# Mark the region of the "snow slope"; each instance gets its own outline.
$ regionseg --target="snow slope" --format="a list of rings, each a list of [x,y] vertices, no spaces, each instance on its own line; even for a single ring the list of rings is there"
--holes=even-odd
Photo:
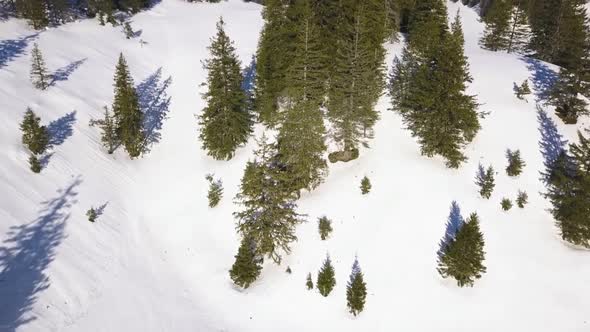
[[[418,146],[389,107],[391,101],[384,95],[378,106],[381,116],[371,148],[363,150],[358,161],[330,166],[330,176],[318,190],[303,195],[299,208],[310,220],[298,228],[298,241],[280,267],[267,263],[259,280],[246,291],[235,289],[227,275],[239,242],[232,213],[237,209],[233,202],[245,164],[255,146],[253,140],[229,162],[212,161],[200,148],[195,117],[204,106],[199,94],[205,77],[200,61],[208,56],[206,47],[222,14],[245,67],[251,60],[262,23],[260,6],[235,0],[218,4],[194,4],[168,0],[134,17],[132,25],[142,35],[127,41],[119,28],[103,27],[87,19],[36,34],[18,20],[0,21],[0,184],[0,331],[433,331],[588,331],[590,327],[589,253],[561,243],[544,199],[539,174],[543,164],[534,95],[526,102],[515,99],[511,84],[530,77],[540,93],[553,67],[512,55],[482,50],[476,44],[482,29],[474,10],[449,2],[449,14],[460,8],[466,36],[466,51],[474,80],[470,88],[489,115],[482,122],[483,129],[468,149],[469,162],[458,170],[445,169],[443,160],[420,156]],[[153,126],[151,152],[141,159],[130,161],[121,150],[110,156],[101,149],[97,130],[88,126],[89,119],[100,116],[102,106],[111,103],[113,66],[120,51],[125,54]],[[461,289],[436,274],[436,252],[452,199],[459,202],[465,215],[476,210],[481,217],[486,243],[488,273],[470,289]],[[30,173],[18,126],[27,105],[33,108],[56,136],[48,165],[40,175]],[[354,319],[346,310],[345,287],[355,254],[363,267],[369,293],[364,313]],[[34,90],[28,79],[29,53],[33,40],[39,43],[49,67],[60,79],[46,91]],[[327,252],[332,256],[338,283],[329,298],[305,289],[305,277],[310,271],[314,278]],[[490,201],[479,199],[473,179],[479,161],[498,170],[496,190]],[[224,199],[216,209],[207,208],[205,174],[213,172],[224,181]],[[506,148],[520,149],[527,165],[519,179],[510,179],[504,174]],[[503,196],[514,198],[519,189],[529,192],[530,205],[504,213],[498,204]],[[334,231],[329,241],[319,241],[316,219],[324,214],[334,220]],[[102,216],[92,225],[84,217],[86,209],[107,203]],[[358,187],[364,174],[372,179],[373,191],[362,197]],[[563,135],[574,140],[576,127],[564,125],[551,114]],[[389,45],[388,64],[403,45]],[[590,126],[585,118],[577,127]],[[293,274],[283,272],[290,265]]]

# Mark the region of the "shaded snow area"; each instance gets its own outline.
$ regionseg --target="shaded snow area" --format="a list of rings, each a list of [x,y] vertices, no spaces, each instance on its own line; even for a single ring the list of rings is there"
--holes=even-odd
[[[477,44],[483,29],[474,10],[449,2],[449,13],[461,12],[473,82],[469,88],[488,115],[482,122],[482,129],[467,150],[469,161],[458,170],[445,169],[443,159],[423,157],[398,115],[390,111],[390,97],[384,96],[377,106],[381,114],[370,149],[363,149],[358,161],[330,165],[330,176],[315,192],[303,194],[299,204],[308,221],[297,228],[298,240],[280,267],[266,261],[261,277],[247,290],[236,289],[227,274],[239,244],[232,213],[239,208],[233,202],[246,161],[252,156],[254,140],[240,149],[231,161],[213,161],[200,147],[196,116],[204,106],[201,96],[206,75],[200,62],[208,56],[207,46],[221,14],[245,68],[250,64],[262,25],[261,6],[236,0],[215,4],[193,4],[169,0],[133,17],[132,25],[139,37],[127,40],[119,27],[101,26],[94,20],[84,20],[36,33],[19,20],[0,21],[0,331],[495,331],[590,331],[590,253],[563,244],[541,193],[544,189],[539,172],[543,170],[542,135],[555,129],[567,139],[574,142],[576,129],[590,126],[589,118],[582,118],[577,126],[564,126],[549,107],[541,114],[536,108],[555,74],[556,67],[507,53],[484,51]],[[122,149],[109,156],[101,146],[98,130],[87,124],[102,115],[102,106],[112,103],[114,66],[120,51],[127,58],[146,117],[148,155],[131,161]],[[477,210],[485,238],[487,273],[471,288],[458,288],[452,280],[443,280],[436,271],[436,254],[452,200],[458,201],[464,216]],[[51,147],[40,175],[28,169],[28,154],[21,142],[19,124],[28,105],[38,114],[51,133]],[[362,265],[368,292],[365,310],[355,318],[346,309],[346,282],[356,255]],[[328,298],[304,287],[308,272],[315,277],[327,252],[331,256],[336,273],[336,287]],[[32,43],[38,43],[54,79],[47,91],[34,90],[29,78]],[[496,168],[496,190],[489,201],[480,199],[474,179],[479,162]],[[224,181],[224,197],[218,207],[209,209],[205,174],[213,173]],[[517,179],[505,176],[505,150],[520,149],[527,166]],[[524,209],[500,210],[501,197],[515,198],[519,189],[529,192],[530,204]],[[514,97],[512,84],[529,78],[535,91],[525,102]],[[320,241],[316,219],[324,214],[334,221],[330,240]],[[367,174],[374,187],[369,195],[360,195],[360,179]],[[95,224],[88,223],[85,213],[92,205],[103,211]],[[402,49],[402,44],[388,45],[388,64]],[[284,273],[289,265],[293,274]]]

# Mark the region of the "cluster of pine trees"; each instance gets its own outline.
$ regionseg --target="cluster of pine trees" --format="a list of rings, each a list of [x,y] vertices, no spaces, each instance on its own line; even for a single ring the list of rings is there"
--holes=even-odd
[[[557,81],[551,90],[549,102],[556,107],[556,112],[566,124],[575,124],[581,115],[588,114],[587,104],[578,94],[590,95],[590,31],[589,20],[585,0],[494,0],[490,5],[481,19],[486,25],[485,33],[481,40],[482,45],[486,48],[494,51],[503,50],[510,52],[517,51],[557,65],[561,67]]]
[[[441,0],[427,0],[416,4],[411,10],[411,20],[408,24],[409,31],[407,44],[400,59],[396,57],[391,76],[390,92],[393,98],[393,108],[402,115],[404,123],[414,136],[418,138],[422,154],[429,156],[439,155],[445,158],[447,167],[457,168],[467,159],[462,151],[463,147],[472,141],[480,128],[478,108],[475,97],[465,93],[467,83],[471,82],[466,58],[464,54],[464,38],[458,14],[449,30],[445,3]]]

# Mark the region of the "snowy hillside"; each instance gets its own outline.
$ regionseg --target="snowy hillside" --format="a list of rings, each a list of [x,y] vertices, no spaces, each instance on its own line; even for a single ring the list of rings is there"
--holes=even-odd
[[[371,148],[362,150],[360,159],[347,163],[331,164],[329,177],[315,192],[303,194],[298,206],[308,221],[297,228],[298,239],[280,266],[266,262],[261,276],[248,290],[238,290],[227,276],[239,243],[232,214],[237,208],[233,201],[246,163],[253,153],[254,138],[229,161],[214,161],[200,148],[196,116],[205,105],[201,97],[205,75],[202,65],[219,16],[223,16],[244,67],[250,64],[262,25],[261,6],[236,0],[214,4],[196,4],[167,0],[132,18],[138,38],[126,39],[120,27],[100,26],[93,20],[83,20],[36,33],[19,20],[10,19],[0,24],[0,331],[478,331],[590,331],[590,254],[562,243],[542,192],[539,172],[543,169],[536,101],[541,101],[555,67],[511,54],[482,50],[477,43],[484,28],[473,10],[448,1],[448,11],[452,14],[460,9],[473,82],[469,89],[489,115],[482,121],[482,129],[466,152],[470,161],[457,170],[446,169],[442,159],[421,157],[419,148],[384,94],[378,105],[381,116]],[[114,68],[120,51],[127,58],[150,129],[150,153],[133,161],[122,150],[108,156],[101,146],[98,130],[87,125],[112,101]],[[458,201],[465,216],[477,210],[486,242],[486,273],[474,288],[458,288],[454,282],[441,279],[436,270],[436,253],[452,200]],[[18,126],[28,105],[50,126],[51,153],[41,174],[31,173]],[[369,291],[365,311],[356,318],[346,311],[346,283],[355,255],[360,259]],[[329,298],[304,288],[308,272],[315,276],[327,252],[333,259],[337,284]],[[56,79],[47,91],[35,90],[29,79],[30,51],[36,41]],[[478,163],[493,164],[497,171],[495,192],[490,200],[479,199],[474,180]],[[527,166],[519,178],[510,178],[504,173],[506,148],[520,149]],[[218,208],[207,207],[207,172],[223,179],[225,195]],[[502,197],[515,198],[519,189],[528,191],[530,203],[525,209],[500,210]],[[577,128],[590,128],[590,118],[582,118],[576,126],[566,126],[546,108],[562,135],[574,142]],[[530,78],[536,91],[525,102],[515,98],[511,84]],[[334,220],[331,239],[320,242],[316,219],[324,215]],[[105,208],[96,223],[90,224],[84,215],[91,206]],[[358,187],[364,175],[370,176],[374,189],[363,197]],[[404,45],[388,45],[388,65]],[[284,273],[289,265],[293,274]]]

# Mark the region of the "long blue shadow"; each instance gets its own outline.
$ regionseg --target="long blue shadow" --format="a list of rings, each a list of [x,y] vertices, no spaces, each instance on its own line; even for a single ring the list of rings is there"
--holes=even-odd
[[[527,57],[523,57],[523,60],[527,63],[527,67],[533,76],[529,77],[532,82],[537,102],[542,103],[547,103],[549,99],[551,90],[557,80],[558,75],[555,71],[550,68],[543,62],[539,60]]]
[[[56,82],[68,80],[71,74],[84,63],[87,59],[88,58],[83,58],[85,59],[78,60],[71,63],[63,67],[58,69],[52,76],[52,80],[50,84],[55,86]]]
[[[37,37],[38,33],[16,39],[12,39],[4,40],[0,41],[0,69],[8,65],[8,63],[14,60],[25,53],[25,50],[29,43],[31,41]]]
[[[78,176],[71,184],[64,189],[58,190],[59,195],[55,198],[42,203],[43,206],[38,217],[29,224],[11,227],[8,236],[0,250],[0,331],[7,332],[13,332],[18,328],[36,319],[31,313],[33,307],[40,293],[50,287],[50,277],[45,273],[49,265],[55,258],[56,250],[64,238],[64,227],[70,216],[69,210],[76,202],[75,198],[77,194],[76,189],[83,181]]]
[[[161,131],[164,122],[168,117],[168,115],[171,98],[167,93],[168,88],[172,82],[171,76],[162,81],[162,68],[160,67],[151,75],[138,85],[136,89],[139,101],[140,107],[143,113],[143,130],[144,132],[143,153],[149,152],[152,146],[160,142],[161,138]]]
[[[541,137],[539,144],[540,150],[544,160],[545,171],[541,173],[541,179],[545,184],[549,184],[549,179],[553,171],[556,162],[561,154],[565,152],[568,143],[559,132],[555,123],[548,115],[547,112],[537,105],[537,117],[539,124],[539,130]]]

